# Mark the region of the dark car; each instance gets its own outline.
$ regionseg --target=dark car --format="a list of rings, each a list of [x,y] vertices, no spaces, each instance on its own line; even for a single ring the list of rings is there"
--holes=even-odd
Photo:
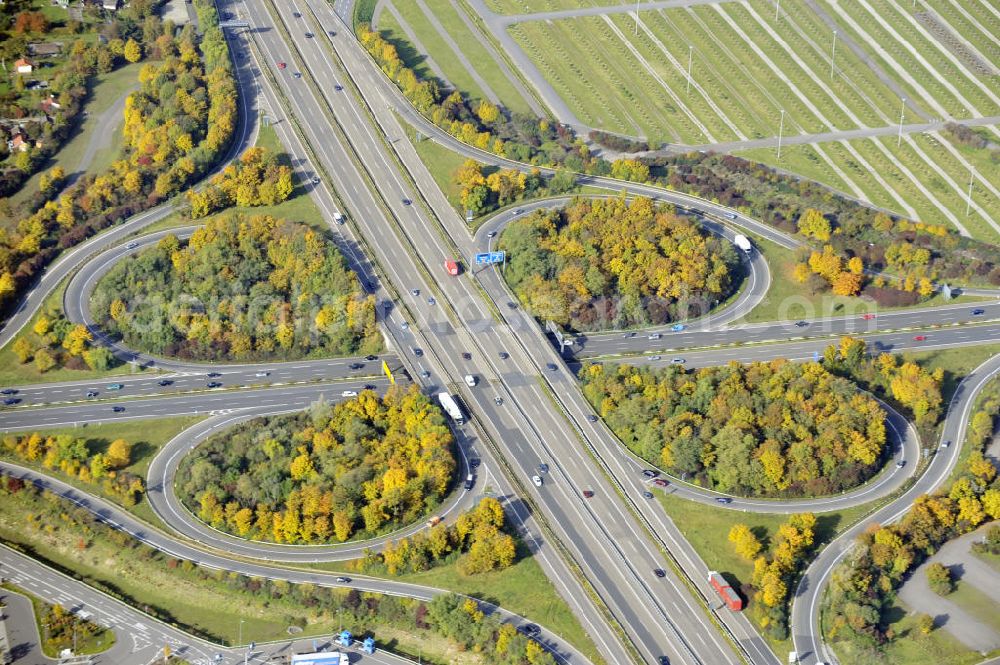
[[[339,92],[343,90],[343,86],[339,84],[335,84],[334,89]]]
[[[654,470],[650,469],[644,469],[642,472],[643,475],[648,478],[655,478],[658,474],[658,472]]]
[[[413,352],[415,356],[419,357],[423,356],[423,352],[421,348],[413,347]]]
[[[163,379],[165,380],[160,380],[158,383],[159,386],[168,386],[173,384],[173,381],[168,379]]]
[[[212,378],[214,378],[222,376],[222,374],[218,372],[211,372],[207,374],[207,377]]]
[[[372,384],[366,384],[363,388],[363,390],[369,390],[373,391],[376,390],[376,386]]]
[[[666,656],[660,656],[658,660],[658,665],[670,665],[670,661],[668,657]]]
[[[207,385],[208,388],[217,388],[222,386],[223,385],[221,382],[213,381],[214,382],[209,382]]]
[[[99,393],[97,391],[91,390],[86,393],[87,398],[97,397]]]
[[[14,397],[9,397],[3,400],[4,405],[14,405],[22,401],[18,398]]]
[[[540,633],[540,627],[535,624],[523,624],[517,627],[517,631],[529,637],[536,635]]]
[[[293,75],[295,78],[300,79],[302,76],[301,72],[296,71]]]
[[[659,487],[667,487],[669,484],[667,480],[658,478],[653,480],[653,484]]]
[[[469,467],[473,469],[474,469],[478,468],[481,462],[478,458],[471,458],[469,461]]]
[[[334,30],[329,30],[328,32],[329,36],[333,37],[337,35],[337,32]]]
[[[351,578],[345,577],[337,577],[335,581],[338,583],[344,584],[349,583],[351,582]]]
[[[413,201],[407,198],[403,198],[402,201],[403,204],[407,206],[411,205]]]
[[[808,322],[804,321],[799,321],[795,323],[796,328],[797,327],[805,327],[809,325]]]
[[[118,413],[126,411],[124,406],[115,406],[112,408],[113,412]]]
[[[369,355],[365,356],[365,358],[366,361],[373,361],[377,360],[377,356],[373,355]]]
[[[985,310],[980,308],[979,308],[972,310],[972,314],[975,316],[980,316],[985,314]]]
[[[358,370],[363,368],[365,364],[356,362],[351,364],[350,363],[349,368],[353,370]]]
[[[545,463],[540,463],[537,468],[540,473],[548,473],[549,469],[549,465]]]
[[[297,11],[293,11],[293,17],[297,18],[301,18],[301,13]]]
[[[512,309],[516,309],[517,305],[514,302],[510,301],[507,304],[508,308]]]
[[[461,357],[465,360],[471,360],[472,358],[472,354],[468,352],[463,352]]]
[[[313,38],[314,36],[314,34],[310,32],[307,32],[303,35],[307,38]]]
[[[596,415],[592,414],[588,414],[586,417],[588,421],[593,423],[598,421],[598,417]]]
[[[642,496],[647,499],[652,499],[654,496],[651,492],[647,491],[643,491]]]
[[[653,572],[656,577],[660,578],[664,578],[666,574],[664,570],[662,569],[654,569]]]
[[[732,502],[732,499],[728,497],[719,497],[715,499],[718,503],[724,504],[728,504]]]
[[[7,395],[13,395],[18,393],[18,389],[7,388],[6,389],[0,390],[0,394]]]
[[[583,497],[588,499],[593,497],[595,493],[591,490],[584,490],[582,493]]]
[[[556,371],[558,368],[556,364],[554,363],[547,363],[546,366],[549,371]]]
[[[509,354],[506,352],[501,351],[498,355],[501,360],[505,360],[509,358]]]

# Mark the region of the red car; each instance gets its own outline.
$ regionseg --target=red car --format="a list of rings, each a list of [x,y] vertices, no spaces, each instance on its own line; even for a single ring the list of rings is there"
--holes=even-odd
[[[876,315],[870,313],[866,313],[861,317],[865,320],[870,320],[874,319]]]
[[[590,490],[584,490],[582,493],[585,499],[586,498],[591,498],[594,496],[594,492]]]
[[[277,64],[278,69],[284,70],[285,69],[287,65],[284,61],[279,61]]]
[[[659,487],[667,487],[668,485],[668,481],[664,479],[660,478],[657,478],[652,481],[654,485],[658,486]]]
[[[925,335],[918,335],[913,338],[916,341],[924,341],[927,339]]]

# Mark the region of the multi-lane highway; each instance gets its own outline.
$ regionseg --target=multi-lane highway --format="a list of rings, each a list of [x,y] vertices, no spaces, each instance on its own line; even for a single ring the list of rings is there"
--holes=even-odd
[[[344,255],[380,303],[396,302],[379,313],[393,362],[405,367],[426,391],[459,391],[474,415],[473,423],[457,430],[461,449],[484,459],[484,469],[544,568],[609,663],[630,660],[620,640],[606,628],[606,607],[641,660],[652,663],[667,655],[676,663],[778,662],[745,617],[709,606],[716,599],[703,578],[707,568],[656,503],[641,498],[647,484],[636,461],[591,413],[568,365],[515,302],[494,270],[448,278],[442,267],[445,258],[467,258],[491,244],[489,236],[517,215],[509,212],[490,221],[473,237],[445,199],[403,133],[396,112],[433,139],[490,164],[525,167],[460,144],[415,113],[370,60],[326,2],[309,0],[303,3],[228,3],[253,24],[254,32],[231,35],[233,48],[252,57],[239,59],[241,80],[256,78],[281,138],[303,176],[322,180],[310,190]],[[352,359],[219,368],[140,356],[137,361],[175,374],[121,380],[125,387],[108,403],[109,390],[93,382],[20,388],[21,406],[0,413],[0,427],[11,429],[196,413],[217,414],[174,440],[150,477],[150,500],[176,533],[163,534],[97,499],[37,477],[165,551],[248,574],[259,574],[260,565],[223,555],[227,550],[252,559],[301,560],[343,557],[349,548],[307,548],[297,555],[280,546],[236,542],[192,520],[167,490],[179,455],[216,428],[252,414],[303,408],[321,394],[330,398],[367,381],[381,390],[385,382],[370,378],[373,366],[351,370]],[[739,319],[766,293],[770,274],[757,253],[748,264],[748,284],[728,308],[658,339],[623,333],[586,336],[574,350],[578,358],[663,351],[669,357],[635,356],[629,362],[665,363],[681,356],[688,367],[777,357],[810,358],[837,334],[863,332],[884,350],[978,344],[1000,339],[1000,303],[819,319],[720,328]],[[820,554],[799,589],[792,614],[796,646],[811,663],[824,652],[814,624],[823,582],[853,529]],[[723,219],[790,248],[802,242],[717,205],[650,186],[625,184],[626,191],[670,201],[707,217],[706,226],[732,237]],[[729,506],[746,510],[821,510],[854,505],[897,489],[918,465],[899,470],[892,466],[871,484],[841,497],[794,503],[735,501]],[[48,292],[88,256],[125,236],[100,235],[88,250],[71,254],[33,290],[21,311],[0,334],[0,344],[13,337]],[[67,289],[66,314],[89,323],[86,297],[96,278],[132,248],[120,246],[87,264]],[[943,430],[958,442],[978,388],[1000,368],[991,360],[960,386]],[[917,491],[928,491],[942,483],[957,456],[957,446],[935,457],[911,489],[873,517],[889,519],[899,515]],[[893,416],[904,458],[916,460],[919,444]],[[570,662],[583,662],[582,657],[547,634],[544,641]],[[424,592],[366,579],[367,588],[411,595]],[[671,489],[692,499],[711,500],[712,495],[679,484]],[[584,177],[586,184],[622,190],[622,181]],[[220,389],[208,390],[206,372],[221,372]],[[716,630],[713,617],[740,646],[737,652]],[[268,574],[298,581],[297,573],[268,567]],[[471,372],[480,379],[475,387],[466,387],[460,377]],[[667,555],[698,592],[692,596],[683,578],[667,562]],[[333,212],[346,212],[350,224],[335,225]],[[942,325],[928,334],[907,329]],[[149,222],[131,221],[128,234]],[[7,471],[31,476],[30,472],[6,465]],[[133,351],[122,347],[115,351],[131,359]],[[783,345],[764,342],[802,338]],[[570,571],[578,565],[586,582]],[[651,571],[667,569],[662,580]]]
[[[506,431],[497,436],[522,483],[536,474],[539,462],[551,465],[542,488],[525,483],[534,500],[542,505],[553,529],[587,574],[646,662],[668,656],[675,662],[729,662],[737,658],[731,647],[719,637],[704,608],[693,602],[680,580],[670,573],[664,580],[654,577],[653,569],[670,569],[660,550],[631,511],[647,509],[634,499],[642,494],[638,485],[626,489],[625,501],[604,483],[609,467],[597,468],[580,455],[578,436],[592,437],[594,432],[574,431],[560,411],[576,393],[575,381],[534,326],[520,326],[528,342],[506,327],[478,328],[492,316],[469,278],[450,279],[443,271],[444,260],[472,242],[463,222],[449,206],[419,159],[399,141],[402,155],[389,153],[353,96],[367,86],[337,92],[335,84],[351,81],[331,62],[329,48],[344,49],[367,59],[354,41],[327,37],[328,22],[320,29],[304,15],[298,18],[286,7],[277,16],[283,25],[274,26],[273,9],[246,2],[241,8],[255,25],[273,27],[255,32],[255,39],[269,63],[288,61],[290,70],[302,71],[302,80],[279,72],[275,78],[301,118],[302,130],[323,161],[325,150],[336,156],[327,163],[326,172],[336,180],[349,176],[336,190],[362,209],[348,212],[365,236],[379,240],[375,255],[399,240],[406,257],[396,257],[391,266],[393,282],[409,290],[401,298],[411,311],[424,311],[428,343],[449,376],[457,378],[471,371],[483,378],[477,389],[463,389],[463,397],[488,430],[502,423]],[[284,30],[296,35],[315,32],[317,39],[297,39],[296,52],[281,38]],[[582,401],[571,403],[576,422],[585,422]],[[430,289],[450,310],[425,304]],[[582,489],[604,486],[591,500],[582,500]],[[396,120],[383,106],[382,128]],[[415,188],[395,160],[399,159],[420,188]],[[621,649],[615,646],[605,657],[621,659]],[[500,388],[505,405],[498,408],[493,399]],[[317,3],[308,9],[322,12],[330,9]],[[376,197],[371,197],[370,183],[379,183]],[[387,135],[403,136],[399,125]],[[747,623],[748,642],[756,636]],[[472,361],[463,361],[462,352],[472,354]],[[406,362],[407,351],[397,349]],[[330,125],[331,112],[338,125]]]

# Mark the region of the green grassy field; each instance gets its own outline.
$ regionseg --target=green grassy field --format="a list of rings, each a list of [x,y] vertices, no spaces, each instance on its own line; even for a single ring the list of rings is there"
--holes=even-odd
[[[136,235],[144,235],[166,229],[205,224],[208,219],[216,216],[237,213],[252,215],[268,215],[308,225],[326,234],[329,234],[329,224],[302,185],[299,182],[289,199],[279,204],[272,206],[246,207],[232,207],[203,219],[191,220],[187,213],[176,212],[136,233]],[[268,126],[260,128],[255,145],[264,148],[273,154],[279,154],[283,156],[278,160],[287,162],[283,147],[273,127]]]
[[[999,573],[1000,573],[1000,554],[980,553],[973,552],[974,555],[987,563]]]
[[[474,69],[507,108],[513,111],[530,113],[530,107],[481,42],[479,35],[467,26],[456,8],[447,0],[425,0],[428,7]],[[464,94],[474,99],[487,99],[484,91],[475,81],[471,73],[456,56],[455,52],[421,9],[414,2],[396,2],[394,5],[443,72],[444,76]],[[422,75],[429,74],[428,68],[422,65],[420,56],[414,52],[397,20],[389,11],[383,10],[377,26],[388,39],[401,46],[401,55],[410,67],[415,65]]]
[[[157,453],[170,439],[205,417],[182,416],[170,418],[129,421],[100,424],[85,424],[81,426],[38,430],[39,434],[45,437],[65,434],[85,438],[91,451],[102,453],[113,440],[121,438],[132,444],[132,460],[125,470],[145,478],[150,463]],[[99,483],[86,483],[58,471],[45,469],[39,462],[29,462],[0,450],[0,456],[15,463],[53,476],[76,487],[82,491],[98,495],[114,503],[150,524],[162,528],[163,524],[146,501],[142,500],[135,506],[125,506],[117,496],[105,492]]]
[[[899,120],[900,96],[868,63],[843,44],[845,33],[867,46],[873,41],[887,45],[888,58],[872,57],[928,118],[952,112],[958,118],[999,112],[998,77],[976,77],[952,62],[908,14],[876,2],[870,12],[863,0],[823,5],[825,11],[846,25],[856,21],[863,30],[841,28],[841,44],[831,64],[832,31],[823,18],[804,3],[787,3],[776,23],[771,1],[755,0],[746,3],[723,3],[680,9],[642,11],[638,32],[632,14],[522,22],[511,25],[509,31],[581,121],[606,130],[673,142],[708,143],[777,135],[781,110],[785,110],[785,135],[893,125]],[[936,136],[918,134],[898,148],[893,136],[814,146],[787,146],[779,163],[773,148],[747,151],[746,156],[790,170],[877,205],[927,222],[947,224],[989,241],[1000,241],[1000,171],[982,155],[972,157],[967,150],[948,150]],[[510,0],[492,7],[502,12],[562,8],[562,2],[532,3]],[[979,186],[973,188],[971,215],[964,215],[971,167],[977,167]],[[970,22],[962,17],[958,33],[979,36],[982,53],[993,54]],[[688,92],[686,68],[691,57],[692,85]],[[906,122],[920,120],[911,108]],[[975,18],[991,26],[986,14]],[[912,55],[897,35],[914,49]]]
[[[506,570],[471,576],[462,575],[453,564],[418,573],[399,576],[400,580],[449,590],[469,595],[492,602],[543,625],[575,646],[594,663],[603,662],[594,645],[569,607],[559,595],[534,558],[527,557],[522,559]]]
[[[996,631],[1000,632],[1000,604],[986,592],[960,580],[956,583],[954,591],[946,596],[948,600],[955,603],[970,614],[976,619]]]

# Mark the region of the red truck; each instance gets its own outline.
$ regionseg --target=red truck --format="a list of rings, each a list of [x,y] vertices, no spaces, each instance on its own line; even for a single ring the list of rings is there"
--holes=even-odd
[[[724,601],[728,608],[734,611],[740,611],[743,607],[743,601],[737,592],[733,589],[722,575],[715,571],[709,571],[708,576],[708,580],[710,584]]]
[[[448,274],[452,276],[458,276],[460,270],[459,265],[456,261],[451,259],[447,259],[444,264],[445,267]]]

